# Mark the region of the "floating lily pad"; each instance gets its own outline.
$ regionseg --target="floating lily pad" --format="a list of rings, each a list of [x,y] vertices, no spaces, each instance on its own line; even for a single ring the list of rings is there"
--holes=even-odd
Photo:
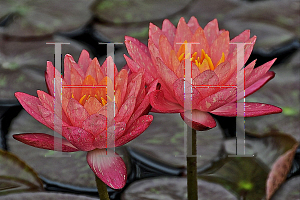
[[[41,149],[29,146],[17,141],[10,135],[8,138],[8,144],[9,150],[17,155],[31,165],[37,172],[40,176],[49,180],[62,184],[81,187],[86,188],[92,188],[96,187],[95,182],[95,176],[87,163],[86,158],[86,152],[81,151],[77,152],[68,153],[64,153],[48,150]],[[33,118],[26,112],[22,111],[18,117],[15,120],[12,125],[10,133],[13,134],[28,132],[31,133],[38,132],[45,133],[53,135],[53,131],[45,126],[38,122]],[[125,161],[128,173],[130,172],[129,158],[127,153],[124,148],[116,148],[116,152],[123,157]]]
[[[284,200],[282,199],[291,200],[299,200],[300,198],[300,192],[299,188],[300,182],[300,176],[298,176],[291,179],[284,183],[274,195],[271,199],[272,200]]]
[[[2,200],[34,200],[32,199],[41,200],[71,200],[69,199],[76,200],[95,200],[98,198],[93,198],[80,195],[65,194],[59,193],[41,192],[36,192],[34,193],[22,193],[7,195],[2,197],[1,196]]]
[[[235,35],[240,33],[246,29],[250,29],[252,34],[257,36],[257,40],[255,48],[271,49],[280,45],[296,37],[299,38],[300,34],[299,24],[300,22],[299,14],[300,10],[300,1],[287,0],[285,1],[269,1],[247,2],[244,5],[237,8],[228,14],[224,23],[225,28]]]
[[[246,155],[251,157],[228,157],[227,154],[232,155],[236,154],[236,139],[225,140],[224,147],[226,153],[224,158],[216,162],[209,168],[200,174],[200,177],[206,180],[226,186],[238,196],[244,199],[259,200],[267,196],[269,198],[285,180],[292,164],[292,162],[297,146],[299,145],[295,139],[288,135],[275,133],[259,138],[245,140]]]
[[[259,162],[253,157],[225,157],[225,158],[216,163],[203,174],[198,177],[211,182],[220,184],[236,194],[239,197],[243,199],[260,200],[265,196],[265,187],[268,174],[267,168]]]
[[[153,121],[149,128],[141,135],[134,140],[127,144],[127,145],[131,147],[137,151],[144,154],[157,161],[176,167],[186,167],[186,154],[184,150],[184,123],[179,114],[163,114],[151,113],[154,117]],[[199,167],[206,164],[217,156],[222,144],[223,139],[222,132],[218,126],[210,130],[201,132],[202,131],[197,131],[197,154],[199,155],[197,163]]]
[[[43,184],[33,169],[17,157],[14,155],[8,152],[0,150],[0,196],[5,195],[10,193],[30,191],[39,191],[43,190]]]
[[[166,18],[169,16],[174,14],[185,8],[187,4],[191,3],[191,0],[182,1],[178,0],[154,0],[150,1],[144,0],[130,0],[126,1],[118,0],[100,0],[93,3],[92,10],[96,17],[107,22],[119,24],[124,23],[140,22],[147,21],[147,22]]]
[[[48,60],[54,62],[54,44],[45,44],[50,42],[71,43],[62,45],[62,54],[63,56],[68,53],[72,55],[76,61],[77,61],[82,50],[87,48],[72,40],[61,37],[47,38],[49,39],[23,42],[16,41],[7,39],[7,38],[0,35],[0,100],[10,100],[15,99],[14,92],[21,91],[32,95],[36,95],[36,89],[47,91],[46,87],[44,74],[46,69],[46,63]]]
[[[258,135],[262,135],[271,131],[274,130],[292,135],[295,138],[300,142],[300,125],[299,121],[300,117],[300,106],[299,102],[300,94],[299,65],[295,60],[287,63],[270,70],[275,71],[276,75],[274,79],[273,79],[258,91],[246,98],[246,101],[253,102],[261,102],[271,104],[282,108],[282,113],[265,116],[261,116],[252,118],[245,118],[245,125],[246,131]],[[243,127],[239,127],[242,129]],[[298,61],[299,64],[299,58]]]
[[[128,1],[122,1],[116,0],[112,1],[106,0],[98,4],[99,7],[104,9],[104,11],[96,11],[98,18],[106,20],[110,22],[117,18],[121,18],[121,20],[116,20],[116,24],[103,22],[95,23],[95,30],[115,42],[123,42],[125,34],[126,35],[137,38],[146,44],[148,40],[149,24],[151,22],[161,28],[162,23],[165,18],[170,20],[176,27],[181,16],[188,22],[191,16],[195,16],[198,20],[199,24],[203,27],[210,21],[217,18],[221,24],[224,19],[225,21],[224,15],[244,2],[239,1],[225,0],[221,1],[217,0],[205,1],[206,0],[189,1],[191,0],[183,1],[179,1],[175,0],[171,1],[146,1],[132,0],[139,3],[133,4]],[[145,13],[143,9],[138,9],[137,6],[140,6],[147,2],[147,9],[152,10]],[[122,8],[122,3],[131,7],[132,11],[124,10]],[[151,4],[154,4],[160,8],[156,10]],[[128,20],[128,16],[138,16],[134,18]],[[105,11],[106,6],[112,7]],[[113,5],[118,1],[118,5]],[[113,12],[109,11],[113,8]],[[110,17],[113,13],[114,17]],[[176,8],[179,10],[175,12]],[[97,9],[95,6],[94,11]],[[102,3],[104,6],[101,7]],[[185,9],[178,9],[183,8]]]
[[[4,28],[4,34],[15,37],[32,37],[48,35],[52,34],[55,32],[71,31],[79,28],[86,24],[91,17],[91,13],[89,7],[94,0],[88,0],[84,1],[76,0],[67,0],[63,1],[57,0],[52,0],[50,4],[49,1],[43,0],[39,1],[29,0],[22,1],[14,0],[2,0],[0,8],[0,21],[7,16],[10,15],[9,19]]]
[[[126,189],[122,195],[121,200],[138,200],[142,199],[153,200],[187,200],[187,182],[186,178],[179,178],[161,177],[159,178],[150,178],[137,181],[132,184]],[[236,200],[237,198],[222,186],[204,181],[202,180],[198,180],[198,200],[207,200],[209,199],[214,200],[218,199],[227,200]]]

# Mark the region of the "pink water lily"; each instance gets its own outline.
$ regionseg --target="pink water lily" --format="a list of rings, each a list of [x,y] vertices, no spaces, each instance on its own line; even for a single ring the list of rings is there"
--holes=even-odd
[[[280,108],[271,105],[260,103],[245,103],[245,113],[237,113],[236,107],[243,103],[237,101],[255,92],[275,76],[275,73],[269,70],[275,61],[275,59],[268,62],[254,69],[256,60],[252,62],[244,68],[244,75],[241,69],[237,72],[237,46],[229,43],[251,43],[244,46],[244,65],[251,54],[257,36],[250,38],[250,31],[246,30],[236,37],[230,40],[228,31],[224,30],[219,30],[218,23],[216,19],[210,22],[203,28],[200,27],[196,18],[192,16],[187,24],[183,17],[179,21],[177,28],[168,20],[164,20],[161,29],[151,23],[149,29],[149,34],[148,47],[136,39],[128,36],[125,37],[125,43],[131,59],[125,55],[129,68],[134,72],[138,71],[142,67],[145,71],[145,80],[147,85],[158,79],[161,86],[160,90],[154,91],[150,96],[150,100],[155,112],[170,113],[180,113],[182,118],[184,118],[184,112],[191,112],[192,119],[186,119],[186,121],[193,121],[192,127],[197,130],[205,130],[216,126],[216,122],[209,113],[222,116],[241,116],[250,117],[282,112]],[[192,96],[192,110],[184,110],[184,84],[192,84],[185,80],[185,62],[190,60],[191,66],[191,74],[193,87]],[[237,95],[237,87],[229,87],[237,84],[237,76],[245,76],[245,89]],[[192,45],[190,54],[185,56],[185,43],[198,43]],[[195,85],[200,86],[215,86],[213,87],[195,87]]]
[[[121,157],[108,148],[122,146],[123,145],[140,135],[150,124],[154,118],[148,114],[150,107],[150,98],[149,94],[156,89],[156,81],[146,89],[142,71],[128,75],[128,70],[122,69],[119,73],[110,56],[100,67],[97,57],[91,60],[87,51],[83,50],[80,56],[78,63],[76,63],[71,55],[66,55],[64,61],[64,77],[62,77],[62,94],[54,91],[60,91],[60,88],[54,89],[54,77],[59,78],[62,76],[49,61],[47,64],[47,70],[45,76],[48,89],[48,93],[41,91],[37,91],[38,97],[32,96],[18,91],[15,95],[25,110],[37,120],[51,129],[57,131],[57,126],[54,122],[60,122],[61,126],[59,133],[63,136],[60,150],[64,152],[87,151],[87,161],[90,167],[99,178],[106,184],[115,189],[119,189],[125,186],[127,175],[125,164]],[[54,144],[55,138],[51,135],[40,133],[25,133],[12,136],[18,140],[24,143],[35,147],[52,150],[56,150]],[[114,103],[114,115],[113,120],[109,121],[108,112],[108,102]],[[108,62],[110,62],[114,68],[114,77],[108,76]],[[114,96],[108,96],[106,87],[113,86],[115,91]],[[108,142],[109,139],[114,140],[113,144]]]

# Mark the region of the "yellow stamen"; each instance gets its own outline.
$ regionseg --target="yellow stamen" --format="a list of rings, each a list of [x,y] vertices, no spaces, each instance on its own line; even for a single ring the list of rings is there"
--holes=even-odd
[[[218,62],[216,66],[217,66],[225,61],[225,56],[224,52],[222,52],[222,56],[220,60]]]
[[[72,98],[74,98],[74,95],[72,93]]]
[[[108,100],[112,102],[113,100],[108,96],[107,95]]]
[[[185,57],[184,59],[188,59],[190,57],[190,53],[188,53]]]
[[[107,101],[102,97],[101,98],[101,102],[103,106],[106,105]]]
[[[214,70],[214,66],[212,62],[210,57],[206,54],[205,53],[205,58],[208,62],[208,64],[211,70]]]
[[[80,104],[83,105],[83,100],[85,99],[86,95],[84,95],[84,97],[83,95],[79,101]]]
[[[183,58],[185,53],[182,53],[179,57],[178,59],[180,63],[181,62]]]

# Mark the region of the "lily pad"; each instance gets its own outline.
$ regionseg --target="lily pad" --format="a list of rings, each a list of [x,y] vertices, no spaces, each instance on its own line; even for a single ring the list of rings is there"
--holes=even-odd
[[[34,199],[39,200],[58,200],[56,199],[63,200],[71,200],[69,199],[76,200],[96,200],[97,198],[88,197],[80,195],[65,194],[59,193],[41,192],[36,192],[32,193],[22,193],[7,195],[2,197],[1,196],[2,200],[30,200]]]
[[[48,60],[54,63],[54,44],[45,44],[48,43],[54,42],[61,43],[71,43],[69,44],[62,45],[62,54],[63,56],[68,53],[72,55],[76,61],[77,61],[82,50],[87,48],[82,45],[72,40],[56,36],[52,38],[41,40],[22,42],[11,40],[1,35],[0,36],[0,100],[10,100],[15,99],[14,92],[21,91],[32,95],[36,95],[36,90],[40,90],[47,91],[46,87],[44,74],[46,69],[46,63]]]
[[[34,37],[41,36],[50,35],[56,32],[72,31],[81,27],[89,21],[91,17],[91,13],[89,7],[94,0],[81,1],[79,0],[67,0],[63,1],[57,0],[52,0],[50,4],[49,1],[43,0],[39,1],[29,0],[17,1],[19,0],[2,0],[0,8],[0,20],[4,18],[9,15],[8,21],[5,25],[4,30],[5,35],[16,37]]]
[[[176,13],[185,8],[192,1],[190,0],[182,1],[178,0],[174,0],[170,1],[166,0],[154,0],[150,1],[144,0],[130,0],[126,1],[118,0],[97,0],[92,6],[92,10],[96,17],[107,22],[119,24],[125,23],[140,22],[146,21],[147,22],[167,18],[167,17]]]
[[[142,153],[151,158],[155,160],[166,164],[175,167],[186,167],[186,154],[184,150],[184,122],[178,114],[165,114],[151,113],[154,117],[153,121],[149,128],[141,135],[126,145],[132,148],[138,152]],[[210,130],[201,132],[199,130],[197,133],[197,155],[199,155],[197,161],[198,167],[202,166],[215,158],[220,150],[223,139],[222,132],[218,126]]]
[[[236,35],[240,33],[246,29],[250,29],[252,34],[257,36],[257,41],[255,47],[256,48],[272,49],[296,37],[299,38],[300,34],[299,24],[300,22],[299,14],[300,10],[300,1],[287,0],[285,1],[269,1],[247,2],[242,6],[238,7],[227,15],[226,16],[226,21],[224,21],[224,27]]]
[[[220,184],[236,194],[236,196],[243,199],[260,200],[265,196],[265,187],[268,174],[268,169],[261,163],[256,159],[252,157],[225,157],[225,158],[213,164],[212,167],[199,176],[200,178],[211,182]]]
[[[30,191],[39,191],[43,190],[43,184],[33,169],[24,162],[14,155],[8,152],[0,150],[0,196],[5,195],[10,193]]]
[[[211,182],[218,183],[224,186],[228,186],[229,190],[234,191],[239,198],[258,200],[265,198],[269,199],[279,186],[284,182],[292,164],[296,149],[299,144],[295,139],[288,135],[276,133],[274,133],[258,138],[246,138],[245,142],[246,154],[250,157],[228,157],[227,154],[231,155],[236,154],[235,139],[226,140],[224,143],[225,154],[224,158],[216,162],[209,168],[200,174],[200,177]]]
[[[300,142],[300,126],[299,122],[300,114],[300,107],[299,100],[300,94],[299,68],[299,59],[293,60],[297,58],[292,56],[291,61],[276,67],[277,68],[272,69],[276,74],[275,78],[268,83],[258,91],[246,98],[246,101],[253,102],[261,102],[271,104],[282,108],[282,113],[265,116],[261,116],[253,118],[245,118],[245,127],[246,131],[258,135],[262,135],[274,130],[292,135],[295,138]],[[245,128],[243,127],[239,127],[240,129]]]
[[[285,199],[292,200],[299,200],[300,198],[300,192],[299,188],[300,182],[300,176],[298,176],[291,179],[284,183],[274,195],[271,199],[272,200],[281,200]]]
[[[87,163],[86,158],[86,152],[80,151],[79,152],[65,153],[54,151],[41,149],[29,146],[17,141],[10,135],[8,138],[8,146],[10,151],[14,153],[27,162],[35,169],[40,176],[48,180],[69,186],[75,186],[85,188],[95,188],[95,176]],[[38,122],[26,112],[23,110],[20,114],[15,120],[12,125],[10,133],[13,134],[28,132],[30,133],[39,132],[48,134],[53,135],[53,131],[45,126]],[[125,148],[116,148],[117,153],[122,156],[125,161],[128,173],[130,172],[129,158]]]
[[[121,200],[138,200],[142,199],[153,200],[187,200],[187,182],[186,178],[161,177],[159,178],[150,178],[137,181],[132,184],[126,189],[122,195]],[[230,200],[236,200],[237,198],[223,187],[219,185],[201,180],[198,180],[198,200],[206,200],[210,199],[215,200],[215,199]]]

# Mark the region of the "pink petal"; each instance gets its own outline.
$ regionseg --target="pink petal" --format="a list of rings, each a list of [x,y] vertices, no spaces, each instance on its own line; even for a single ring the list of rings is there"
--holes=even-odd
[[[75,86],[81,86],[83,82],[84,79],[78,72],[75,68],[71,68],[71,85],[73,86],[77,85]],[[81,90],[82,88],[80,87],[76,88],[72,87],[71,90],[71,94],[73,94],[74,98],[79,101],[81,97]]]
[[[141,67],[145,69],[145,73],[147,73],[151,75],[155,80],[157,77],[156,71],[154,70],[155,68],[150,57],[142,51],[139,48],[136,44],[130,41],[125,41],[125,44],[128,52],[132,59]],[[152,79],[151,82],[153,81]]]
[[[282,109],[278,107],[272,105],[260,103],[252,103],[246,102],[245,104],[240,102],[236,103],[229,103],[210,112],[213,114],[221,116],[234,117],[236,116],[241,117],[253,117],[257,116],[273,114],[282,112]],[[244,105],[244,111],[246,112],[241,113],[237,113],[237,106],[239,106],[240,105]]]
[[[54,96],[54,78],[60,78],[62,77],[58,70],[53,66],[52,62],[48,61],[47,62],[47,69],[45,74],[45,78],[48,91],[50,95]]]
[[[268,71],[276,60],[276,58],[272,60],[254,69],[249,76],[249,80],[246,83],[246,87],[250,85],[251,85],[256,82],[264,76]]]
[[[188,84],[191,84],[189,83],[184,81],[184,78],[182,78],[175,81],[175,83],[173,85],[174,93],[177,100],[182,107],[184,107],[185,91],[184,93],[185,89],[184,87]],[[201,94],[199,93],[197,89],[193,87],[192,94],[192,107],[193,107],[197,106],[199,102],[202,98]]]
[[[153,42],[157,48],[158,46],[159,48],[159,41],[160,35],[164,34],[163,33],[160,28],[159,28],[155,25],[151,23],[149,25],[149,40]]]
[[[72,56],[70,54],[66,54],[64,60],[64,79],[69,86],[71,83],[71,69],[74,68],[82,78],[84,77],[84,73],[83,71],[74,60]]]
[[[97,58],[94,58],[89,65],[86,71],[85,76],[86,78],[89,74],[90,75],[96,79],[97,83],[101,83],[99,82],[105,77],[101,70],[101,68],[99,62]]]
[[[131,116],[127,124],[127,126],[131,126],[132,123],[142,115],[144,115],[148,114],[150,110],[149,109],[151,108],[150,103],[150,95],[154,90],[155,92],[158,82],[158,80],[154,81],[147,87],[148,90],[146,95],[144,96],[143,100],[140,105],[139,105]]]
[[[193,43],[198,43],[200,44],[195,44],[191,45],[192,49],[192,52],[197,52],[197,56],[200,57],[203,48],[203,50],[207,53],[209,53],[210,46],[209,48],[208,42],[204,33],[204,31],[200,26],[194,33],[192,37],[190,42]]]
[[[234,87],[230,88],[223,89],[203,99],[198,103],[198,107],[195,108],[202,111],[204,111],[209,112],[228,103],[232,101],[233,98],[236,98],[236,88]]]
[[[38,121],[43,124],[47,126],[48,126],[48,124],[44,119],[40,113],[39,108],[38,110],[38,105],[42,105],[40,101],[37,97],[32,96],[25,93],[20,92],[16,92],[15,95],[18,100],[25,110],[33,117]]]
[[[83,122],[82,127],[82,128],[90,133],[92,133],[94,136],[95,137],[101,133],[102,131],[106,129],[107,125],[107,118],[105,116],[97,114],[94,114],[90,116]]]
[[[174,44],[175,35],[176,31],[176,27],[167,19],[166,18],[163,22],[162,27],[162,31],[163,33],[167,38],[170,44]]]
[[[275,73],[271,71],[268,71],[263,77],[253,84],[247,88],[245,90],[245,97],[246,97],[252,94],[258,90],[262,87],[269,81],[275,77]],[[243,98],[244,98],[244,92],[240,92],[242,93],[238,94],[237,100],[239,100]]]
[[[150,102],[152,107],[159,112],[166,113],[176,113],[183,112],[183,108],[181,105],[174,103],[173,103],[169,101],[164,98],[164,94],[163,91],[157,90],[150,94]]]
[[[229,43],[230,39],[229,36],[229,32],[227,31],[225,31],[220,34],[219,34],[215,40],[212,44],[210,48],[210,56],[212,60],[214,66],[216,66],[219,61],[222,57],[222,53],[224,53],[226,59],[229,52]]]
[[[198,110],[194,110],[190,111],[186,111],[185,113],[180,113],[180,115],[182,118],[188,125],[191,124],[191,120],[192,122],[192,128],[196,130],[201,131],[207,130],[216,126],[216,123],[212,116],[209,113],[200,111]],[[189,115],[192,115],[192,119],[188,118]]]
[[[120,90],[121,94],[121,99],[120,103],[122,103],[124,100],[126,94],[128,79],[128,71],[124,69],[123,68],[115,78],[115,90]]]
[[[230,43],[245,43],[248,39],[249,41],[250,35],[250,30],[246,30],[244,31],[240,34],[231,40]],[[232,52],[236,46],[237,45],[230,45],[229,53],[230,52]]]
[[[219,79],[215,72],[210,70],[206,70],[193,79],[193,86],[197,88],[198,91],[201,95],[204,98],[214,93],[220,89],[215,87],[214,87],[219,85]],[[208,87],[210,86],[214,86],[213,87]]]
[[[204,28],[204,32],[209,45],[211,46],[213,42],[216,40],[219,33],[219,29],[217,19],[215,19],[213,20],[207,24]]]
[[[25,133],[23,134],[19,134],[13,135],[13,138],[23,143],[34,147],[51,150],[59,150],[65,152],[71,152],[80,151],[65,139],[54,137],[50,135],[42,133]],[[54,143],[56,141],[57,141],[60,140],[62,145],[60,149],[54,148],[57,147]]]
[[[95,139],[93,135],[93,134],[86,131],[85,130],[78,127],[75,127],[69,126],[67,127],[62,127],[63,131],[63,136],[74,146],[82,151],[90,151],[96,148],[93,146],[94,140]]]
[[[185,21],[183,17],[181,17],[178,24],[174,41],[174,48],[175,52],[178,52],[179,49],[182,44],[180,43],[184,43],[185,40],[187,40],[187,42],[190,42],[192,35],[192,33]]]
[[[124,187],[126,183],[127,177],[127,173],[125,164],[121,157],[119,156],[111,150],[107,149],[96,149],[87,153],[87,161],[90,167],[93,171],[105,184],[114,189],[120,189]]]
[[[136,98],[132,96],[127,99],[119,110],[115,117],[115,121],[119,122],[123,122],[127,123],[133,112],[135,107],[136,99]]]
[[[143,74],[141,73],[136,73],[132,74],[129,78],[129,84],[128,82],[125,98],[125,100],[130,97],[135,97],[135,99],[138,95],[138,93],[141,87],[145,86],[141,84],[143,83],[142,82]]]
[[[101,67],[102,73],[104,76],[107,76],[111,79],[113,79],[113,77],[111,76],[109,76],[107,74],[107,69],[108,65],[107,67],[108,64],[112,66],[114,69],[114,77],[117,76],[118,74],[118,70],[111,56],[109,56],[109,58],[108,56],[104,62]]]
[[[159,52],[163,61],[164,61],[165,65],[171,69],[173,72],[174,70],[174,69],[171,62],[170,55],[172,49],[173,49],[166,36],[165,35],[161,35],[159,41]]]
[[[86,120],[89,115],[89,114],[83,106],[76,100],[72,98],[69,101],[67,108],[67,114],[71,122],[74,126],[81,127],[83,122]]]
[[[178,79],[174,72],[164,64],[164,62],[159,58],[157,58],[156,65],[156,67],[155,65],[157,71],[160,76],[161,79],[159,81],[162,85],[163,87],[168,88],[169,91],[172,91],[173,85],[174,82]]]
[[[151,115],[144,115],[139,118],[131,125],[129,129],[127,129],[125,134],[116,141],[116,147],[121,146],[129,142],[137,137],[147,129],[153,120],[153,116]]]
[[[93,145],[94,143],[95,148],[101,149],[104,148],[112,148],[116,146],[115,143],[117,139],[121,137],[124,133],[126,128],[126,123],[122,122],[117,122],[112,126],[110,126],[107,130],[103,130],[100,134],[96,136]]]
[[[223,87],[232,75],[233,72],[237,70],[231,69],[230,63],[227,61],[226,61],[222,63],[217,66],[214,71],[217,76],[219,80],[219,85],[223,85]]]
[[[196,30],[200,27],[197,19],[193,16],[192,16],[189,21],[187,25],[188,25],[192,33],[194,34]]]
[[[145,44],[141,42],[137,39],[129,36],[125,36],[125,41],[128,40],[126,41],[130,41],[136,44],[140,50],[144,52],[144,53],[150,57],[150,53],[148,48]]]
[[[83,70],[84,74],[86,73],[87,69],[91,62],[91,59],[89,54],[86,50],[82,50],[81,54],[79,58],[78,63],[79,67]]]

